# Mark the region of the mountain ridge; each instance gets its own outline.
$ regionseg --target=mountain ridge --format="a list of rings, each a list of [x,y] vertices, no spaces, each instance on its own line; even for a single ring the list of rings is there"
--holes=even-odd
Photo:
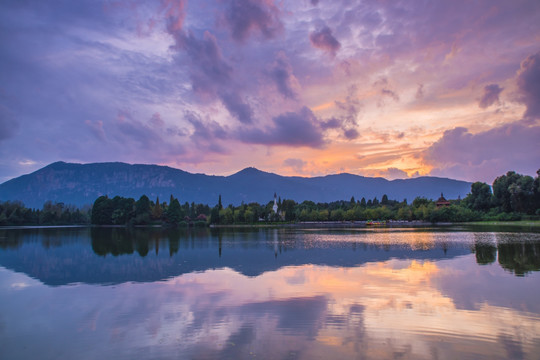
[[[442,191],[450,199],[465,196],[470,190],[471,183],[452,179],[425,176],[416,178],[389,180],[379,177],[366,177],[349,173],[333,174],[316,177],[284,176],[260,170],[254,167],[248,167],[228,176],[191,173],[171,167],[152,164],[129,164],[120,162],[89,163],[85,164],[57,161],[29,174],[23,175],[0,184],[0,201],[22,201],[27,207],[40,208],[47,200],[80,206],[92,203],[100,195],[132,197],[137,199],[144,194],[154,201],[158,197],[163,201],[168,201],[170,194],[183,201],[207,204],[213,206],[221,194],[223,203],[236,205],[253,202],[264,203],[271,201],[275,191],[282,198],[292,199],[298,202],[309,200],[316,202],[328,202],[342,200],[349,200],[353,195],[357,200],[363,197],[367,199],[380,198],[385,194],[391,199],[401,200],[405,198],[411,201],[418,196],[437,199]]]

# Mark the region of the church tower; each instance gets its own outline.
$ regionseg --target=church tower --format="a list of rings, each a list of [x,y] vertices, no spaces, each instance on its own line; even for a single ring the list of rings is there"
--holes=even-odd
[[[274,194],[274,204],[272,208],[275,214],[276,213],[277,215],[278,209],[277,200],[277,196],[275,192]]]

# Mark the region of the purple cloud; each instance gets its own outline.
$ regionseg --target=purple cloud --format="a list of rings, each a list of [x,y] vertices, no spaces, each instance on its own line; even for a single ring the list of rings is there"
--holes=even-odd
[[[344,131],[344,136],[349,140],[353,140],[359,137],[360,134],[359,133],[356,129],[352,128]]]
[[[298,82],[295,76],[294,77],[292,66],[291,66],[287,57],[283,51],[280,51],[277,55],[275,60],[268,71],[268,75],[273,81],[276,85],[277,89],[282,95],[284,98],[295,99],[297,98],[297,94],[295,88],[299,87],[298,86]]]
[[[399,101],[399,97],[394,91],[387,89],[382,89],[381,92],[382,95],[387,96],[391,98],[395,101]]]
[[[307,164],[307,162],[301,159],[293,158],[289,158],[285,160],[284,159],[283,165],[287,167],[289,167],[296,171],[296,172],[301,173],[304,171],[304,168]]]
[[[13,136],[16,132],[19,126],[14,115],[6,106],[0,105],[0,141],[5,140]]]
[[[231,114],[244,124],[249,124],[253,122],[253,112],[251,108],[241,97],[238,90],[232,89],[229,91],[225,90],[219,93],[221,100],[229,112]]]
[[[400,100],[399,95],[394,91],[390,89],[390,85],[388,80],[386,77],[382,77],[373,83],[373,87],[379,90],[380,94],[380,97],[378,101],[378,106],[381,107],[385,105],[384,97],[388,97],[397,102]],[[418,94],[418,89],[417,92]]]
[[[275,6],[272,0],[258,1],[260,0],[228,0],[228,5],[224,17],[224,22],[230,29],[233,39],[239,42],[245,41],[251,33],[257,30],[266,38],[273,38],[277,34],[283,30],[283,25],[279,17],[280,13],[279,9]]]
[[[320,124],[320,126],[323,130],[340,128],[342,126],[343,120],[335,117],[333,117],[325,121],[321,121]]]
[[[335,101],[336,107],[341,110],[342,114],[341,119],[342,117],[343,122],[349,125],[353,126],[357,125],[357,117],[359,113],[361,108],[361,104],[356,95],[357,91],[357,87],[355,85],[348,87],[348,93],[344,101]]]
[[[187,0],[161,0],[163,8],[165,12],[165,17],[168,23],[169,30],[176,31],[182,29],[185,17],[185,9]]]
[[[315,47],[320,49],[334,56],[335,56],[337,52],[341,46],[340,42],[332,35],[332,30],[328,26],[324,26],[322,29],[315,31],[310,34],[310,38],[311,44]]]
[[[475,134],[470,133],[466,128],[460,127],[446,131],[440,139],[425,150],[421,156],[426,164],[434,167],[432,174],[464,179],[479,179],[490,182],[497,176],[509,170],[513,170],[528,174],[534,174],[539,166],[540,150],[538,144],[540,137],[540,125],[524,121],[518,121]]]
[[[199,150],[223,154],[228,152],[225,148],[219,144],[220,141],[225,140],[229,137],[227,131],[221,125],[214,121],[204,121],[196,114],[192,112],[186,112],[184,117],[193,127],[193,132],[190,137]]]
[[[263,130],[259,129],[253,129],[240,131],[239,137],[241,141],[248,143],[270,145],[283,145],[297,147],[305,146],[315,148],[321,148],[324,144],[322,132],[317,123],[317,119],[309,108],[305,107],[298,112],[288,112],[273,118],[273,126]]]
[[[146,150],[156,148],[161,142],[161,136],[148,125],[135,119],[130,111],[125,110],[121,110],[117,113],[115,126],[119,130],[116,134],[117,138],[122,139],[125,144],[130,143],[135,144]],[[98,126],[98,134],[99,132],[99,121],[94,127]],[[103,125],[101,123],[101,130]]]
[[[483,109],[484,109],[499,101],[499,97],[500,93],[504,90],[497,84],[489,84],[491,85],[486,85],[484,88],[484,93],[480,99],[479,100],[479,107]]]
[[[423,84],[419,84],[416,92],[415,97],[418,100],[420,100],[424,98],[424,86]]]
[[[540,52],[536,53],[536,54],[528,56],[521,64],[520,70],[518,72],[517,84],[521,94],[521,101],[528,107],[524,115],[526,117],[531,117],[536,118],[540,117]]]
[[[220,88],[230,83],[233,69],[223,58],[214,35],[207,31],[204,32],[203,39],[197,39],[192,32],[176,31],[173,33],[176,43],[176,48],[184,50],[188,56],[191,62],[190,71],[190,75],[192,82],[193,90],[197,92],[210,93],[217,93]]]
[[[165,123],[161,117],[160,113],[154,113],[151,118],[150,121],[151,124],[156,127],[160,128],[164,126],[165,124]]]
[[[106,135],[103,126],[103,121],[100,120],[96,121],[86,120],[85,123],[88,127],[93,135],[99,140],[101,141],[105,141],[106,139]]]
[[[361,104],[356,95],[357,87],[354,85],[349,87],[347,96],[344,101],[335,101],[335,105],[340,111],[340,115],[321,122],[320,126],[324,130],[341,128],[346,139],[351,140],[358,138],[359,134],[355,128],[357,125],[357,118],[361,108]]]
[[[228,64],[223,57],[214,35],[207,31],[204,32],[203,39],[197,39],[191,32],[177,31],[172,32],[175,39],[177,49],[184,50],[190,61],[191,66],[186,69],[190,74],[193,90],[204,95],[208,95],[219,98],[231,115],[235,117],[244,124],[248,124],[253,122],[253,113],[251,108],[240,96],[241,89],[236,85],[232,76],[233,72],[233,67]]]
[[[380,176],[381,176],[389,180],[400,179],[407,178],[408,174],[404,171],[400,169],[393,167],[389,168],[385,170],[380,171]]]

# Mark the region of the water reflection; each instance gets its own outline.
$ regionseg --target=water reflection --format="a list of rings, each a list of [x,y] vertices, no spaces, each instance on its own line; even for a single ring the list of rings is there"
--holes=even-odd
[[[523,276],[528,273],[534,271],[540,271],[540,243],[536,242],[532,243],[530,242],[508,243],[502,242],[497,245],[498,251],[498,260],[500,265],[504,268],[512,272],[518,276]]]
[[[486,265],[497,263],[504,269],[517,276],[524,276],[540,269],[540,233],[452,232],[384,229],[355,231],[294,230],[272,229],[263,230],[219,231],[200,229],[193,231],[145,228],[137,229],[113,228],[68,228],[57,229],[0,230],[0,265],[29,275],[49,285],[62,285],[71,283],[110,284],[132,281],[153,281],[166,279],[186,273],[221,268],[230,268],[249,276],[257,276],[267,271],[274,271],[282,267],[312,264],[347,267],[355,267],[366,263],[396,259],[437,260],[474,253],[477,264]]]
[[[3,356],[10,359],[100,358],[151,359],[157,358],[236,359],[422,358],[499,359],[535,358],[540,352],[540,290],[539,255],[540,234],[518,233],[395,230],[331,231],[318,230],[184,231],[164,231],[159,229],[83,228],[75,229],[0,231],[0,344]]]

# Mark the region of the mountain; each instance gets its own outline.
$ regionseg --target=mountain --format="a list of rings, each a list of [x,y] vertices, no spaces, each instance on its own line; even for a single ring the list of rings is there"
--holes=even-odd
[[[405,198],[411,201],[418,196],[437,199],[443,192],[446,198],[454,199],[459,196],[464,197],[470,191],[471,183],[444,178],[430,177],[422,177],[389,181],[385,179],[365,177],[346,173],[312,178],[282,176],[252,168],[248,168],[229,176],[211,176],[203,174],[194,174],[165,166],[151,165],[132,165],[120,162],[81,164],[56,162],[32,173],[8,181],[0,185],[0,201],[17,200],[22,201],[28,207],[41,208],[46,201],[62,202],[79,206],[93,203],[96,198],[102,195],[131,197],[137,199],[145,193],[152,201],[159,197],[161,201],[168,201],[171,194],[178,198],[181,202],[191,202],[215,205],[221,193],[223,205],[256,202],[264,204],[272,200],[275,191],[282,199],[292,199],[298,202],[309,200],[316,202],[329,202],[339,200],[349,200],[353,195],[357,200],[363,197],[367,199],[380,198],[385,194],[391,199],[401,200]]]

